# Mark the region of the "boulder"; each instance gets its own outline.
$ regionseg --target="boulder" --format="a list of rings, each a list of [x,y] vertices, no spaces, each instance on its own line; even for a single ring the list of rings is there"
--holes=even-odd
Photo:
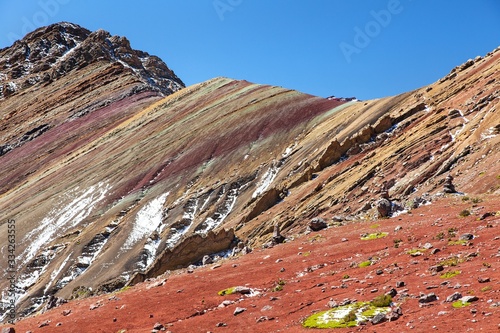
[[[318,231],[327,228],[327,224],[322,218],[316,217],[312,219],[309,224],[309,228],[313,231]]]
[[[433,293],[429,293],[429,294],[421,296],[419,300],[419,303],[424,304],[430,303],[438,300],[437,296]]]
[[[456,292],[451,295],[447,297],[445,302],[452,303],[450,302],[454,302],[462,298],[462,294],[458,292]]]
[[[381,218],[387,217],[390,215],[391,211],[391,203],[388,199],[382,198],[376,201],[376,208],[378,213],[378,217]]]
[[[456,193],[456,190],[452,182],[453,181],[453,177],[450,175],[448,175],[445,179],[443,187],[444,187],[443,189],[444,193]]]

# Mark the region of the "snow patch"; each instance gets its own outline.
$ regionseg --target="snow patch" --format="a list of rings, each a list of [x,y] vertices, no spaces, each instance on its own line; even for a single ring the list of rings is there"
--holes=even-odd
[[[18,260],[22,266],[26,265],[29,261],[33,259],[42,246],[46,244],[51,240],[62,234],[69,229],[74,227],[80,223],[91,214],[95,206],[103,199],[111,187],[107,184],[100,183],[97,185],[91,186],[85,191],[77,196],[69,203],[61,207],[53,208],[37,227],[25,235],[21,243],[30,243],[20,256]],[[78,190],[75,189],[68,194],[68,196]]]
[[[154,199],[147,204],[137,213],[134,226],[127,239],[121,249],[124,250],[128,250],[132,248],[136,243],[152,233],[162,222],[163,206],[170,192],[168,192]]]
[[[252,199],[257,197],[266,191],[276,177],[280,169],[273,164],[266,172],[262,177],[261,181],[252,195]]]

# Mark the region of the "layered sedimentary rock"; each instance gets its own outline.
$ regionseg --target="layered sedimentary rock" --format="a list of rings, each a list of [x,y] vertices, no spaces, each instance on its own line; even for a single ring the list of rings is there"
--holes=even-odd
[[[16,221],[19,307],[27,312],[33,311],[52,295],[68,299],[76,286],[104,290],[198,261],[204,256],[232,246],[236,238],[255,247],[271,241],[275,224],[284,236],[304,231],[312,218],[320,217],[328,223],[332,216],[342,216],[346,219],[377,218],[376,201],[382,189],[387,190],[391,202],[414,203],[423,195],[442,191],[445,176],[453,174],[456,191],[470,193],[498,193],[500,186],[498,178],[500,145],[498,112],[500,51],[472,61],[470,66],[459,66],[445,78],[431,85],[402,95],[369,101],[321,98],[286,89],[223,78],[217,78],[182,89],[183,83],[161,60],[131,49],[125,38],[113,37],[103,31],[91,32],[67,23],[38,30],[0,53],[0,110],[2,118],[0,137],[0,233],[6,235],[8,218]],[[190,242],[209,239],[217,243],[195,253],[181,250],[190,247]],[[33,63],[18,70],[12,59]],[[34,45],[41,45],[38,53],[52,56],[36,56]],[[6,282],[0,282],[0,289],[7,290]]]

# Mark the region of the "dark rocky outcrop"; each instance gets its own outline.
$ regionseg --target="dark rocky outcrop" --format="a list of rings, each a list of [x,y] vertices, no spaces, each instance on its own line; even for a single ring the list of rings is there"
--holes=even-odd
[[[218,232],[210,231],[205,235],[195,234],[188,237],[171,250],[167,249],[161,254],[157,258],[148,270],[143,273],[136,273],[127,284],[132,285],[141,282],[148,278],[160,275],[168,270],[172,270],[182,268],[201,260],[205,255],[222,251],[228,249],[235,239],[233,228],[228,230],[222,229]]]

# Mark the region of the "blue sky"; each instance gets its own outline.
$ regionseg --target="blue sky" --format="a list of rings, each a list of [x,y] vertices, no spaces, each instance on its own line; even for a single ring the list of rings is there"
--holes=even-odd
[[[308,0],[161,0],[139,1],[67,0],[0,0],[0,48],[11,45],[14,39],[37,27],[60,21],[71,21],[92,30],[102,28],[114,35],[127,36],[133,47],[161,57],[188,86],[218,76],[224,76],[259,83],[281,86],[324,97],[332,95],[368,99],[392,95],[411,90],[433,82],[447,74],[452,68],[477,55],[483,55],[500,45],[500,0]]]

